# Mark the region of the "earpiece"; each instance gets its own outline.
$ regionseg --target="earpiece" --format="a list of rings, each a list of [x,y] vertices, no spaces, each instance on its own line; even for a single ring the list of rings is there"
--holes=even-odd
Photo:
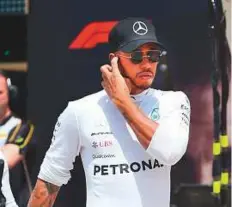
[[[11,100],[16,98],[18,93],[18,88],[14,85],[12,85],[11,80],[10,78],[7,78],[7,83],[9,95],[9,99]]]
[[[0,71],[0,75],[1,75],[6,78],[8,90],[9,98],[10,101],[16,98],[18,94],[18,90],[17,86],[13,85],[12,84],[11,80],[7,75],[5,71],[1,70]]]

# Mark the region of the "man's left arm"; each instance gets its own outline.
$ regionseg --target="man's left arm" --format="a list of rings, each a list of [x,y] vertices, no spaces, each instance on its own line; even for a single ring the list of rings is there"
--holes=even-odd
[[[174,100],[170,99],[171,100],[166,99],[162,102],[164,110],[166,108],[165,112],[158,123],[154,121],[148,117],[129,99],[122,104],[118,105],[119,109],[137,136],[137,138],[142,145],[151,156],[158,159],[163,163],[167,165],[172,165],[179,161],[185,152],[187,147],[189,134],[190,110],[190,106],[189,101],[186,95],[182,92],[173,92],[176,96]],[[172,107],[169,107],[171,103]]]
[[[23,159],[25,154],[27,151],[29,144],[31,141],[33,135],[34,129],[34,128],[33,124],[24,122],[23,122],[19,124],[11,131],[8,141],[1,149],[5,157],[7,162],[10,169],[12,168]]]

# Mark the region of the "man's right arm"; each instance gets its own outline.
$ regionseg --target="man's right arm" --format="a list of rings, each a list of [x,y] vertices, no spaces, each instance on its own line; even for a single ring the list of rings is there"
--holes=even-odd
[[[35,187],[31,195],[30,199],[28,203],[28,207],[52,207],[58,194],[60,187],[42,180],[40,179],[38,179],[36,183]]]
[[[73,163],[75,162],[75,158],[79,155],[81,145],[79,137],[78,125],[78,121],[76,115],[75,116],[76,108],[74,104],[70,103],[59,117],[54,130],[51,144],[46,154],[42,163],[36,184],[29,200],[28,207],[52,207],[58,194],[58,192],[61,186],[67,184],[71,176],[70,172],[73,168]]]

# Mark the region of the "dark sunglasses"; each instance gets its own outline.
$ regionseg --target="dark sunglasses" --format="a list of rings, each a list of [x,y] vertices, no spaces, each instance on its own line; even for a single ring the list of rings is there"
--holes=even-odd
[[[165,51],[157,50],[150,50],[146,51],[145,55],[144,56],[142,51],[134,51],[127,56],[117,54],[117,56],[123,57],[126,58],[131,59],[131,62],[135,64],[138,64],[142,62],[143,60],[143,58],[148,58],[149,61],[153,63],[155,62],[159,62],[161,57],[164,55],[165,55]]]

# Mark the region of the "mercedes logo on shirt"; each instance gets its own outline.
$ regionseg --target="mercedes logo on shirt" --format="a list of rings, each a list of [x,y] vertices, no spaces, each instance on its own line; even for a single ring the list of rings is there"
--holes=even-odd
[[[141,21],[136,21],[133,25],[133,30],[136,34],[141,35],[145,35],[148,31],[148,29],[145,23]]]

